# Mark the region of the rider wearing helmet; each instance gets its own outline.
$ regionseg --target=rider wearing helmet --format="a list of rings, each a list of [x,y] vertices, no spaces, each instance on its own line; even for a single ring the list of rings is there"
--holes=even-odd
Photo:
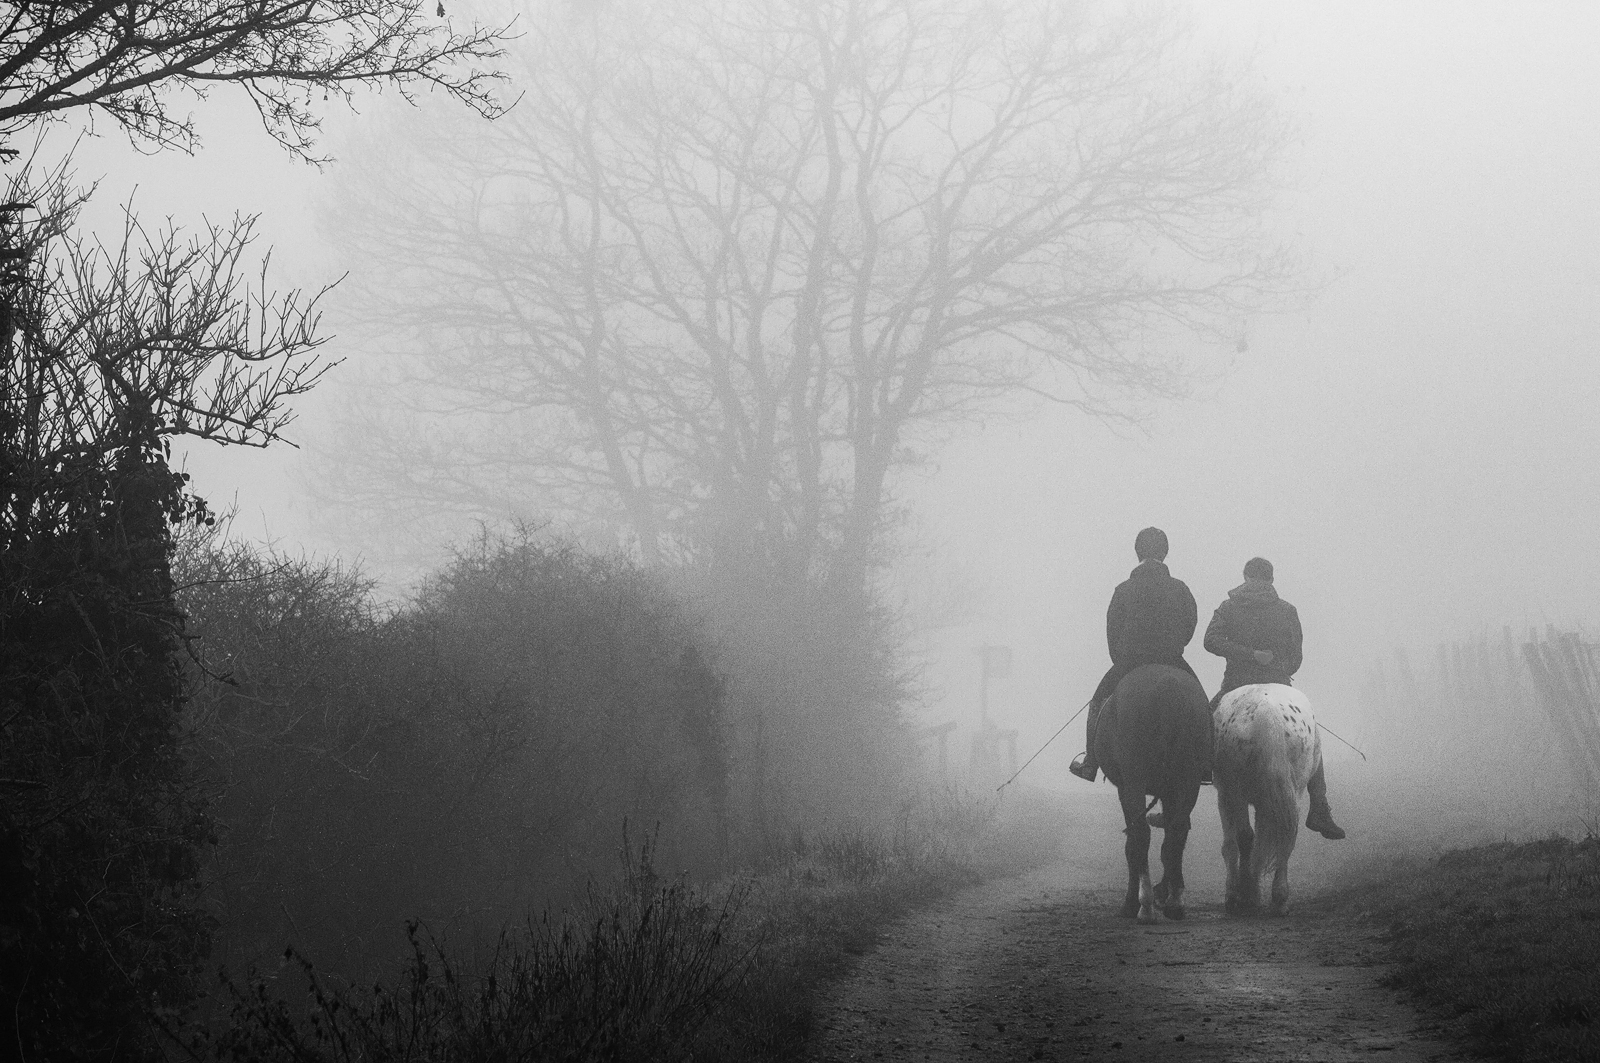
[[[1257,556],[1244,565],[1244,583],[1228,592],[1228,597],[1215,611],[1202,641],[1206,650],[1227,660],[1222,686],[1212,704],[1214,712],[1223,695],[1241,686],[1263,683],[1289,684],[1302,662],[1302,631],[1296,607],[1279,597],[1273,584],[1274,570],[1271,562]],[[1327,797],[1323,769],[1320,761],[1307,786],[1311,806],[1305,826],[1333,840],[1345,838],[1345,832],[1334,822]]]
[[[1182,655],[1196,630],[1198,617],[1195,599],[1185,583],[1171,576],[1164,562],[1169,547],[1164,531],[1151,526],[1137,533],[1135,551],[1140,563],[1115,590],[1107,614],[1107,643],[1113,663],[1093,694],[1086,729],[1088,750],[1075,759],[1069,769],[1073,774],[1092,782],[1097,778],[1098,766],[1094,751],[1094,739],[1101,708],[1124,676],[1143,664],[1165,664],[1195,674]]]

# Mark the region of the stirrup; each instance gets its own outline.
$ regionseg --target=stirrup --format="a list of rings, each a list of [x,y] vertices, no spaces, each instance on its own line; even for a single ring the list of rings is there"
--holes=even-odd
[[[1076,776],[1090,782],[1095,782],[1098,774],[1098,767],[1087,765],[1088,753],[1084,752],[1075,757],[1069,766],[1069,771]]]

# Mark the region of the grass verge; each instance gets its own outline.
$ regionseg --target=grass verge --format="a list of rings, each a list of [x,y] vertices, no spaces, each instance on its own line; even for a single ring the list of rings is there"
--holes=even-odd
[[[1311,902],[1315,907],[1388,926],[1383,936],[1398,967],[1388,983],[1416,993],[1426,1004],[1459,1017],[1467,1033],[1489,1056],[1521,1063],[1600,1060],[1600,838],[1576,842],[1556,837],[1526,844],[1500,844],[1447,852],[1426,865],[1394,866],[1363,883],[1334,891]]]
[[[1050,853],[1036,839],[1053,837],[1051,816],[1035,804],[1015,802],[1002,822],[991,803],[947,796],[906,804],[890,824],[796,839],[762,869],[707,888],[662,878],[652,865],[650,844],[629,853],[617,888],[591,891],[588,902],[559,920],[547,916],[506,932],[487,956],[465,956],[413,926],[411,957],[392,982],[357,991],[331,990],[310,963],[291,956],[305,994],[294,1004],[267,977],[255,976],[233,987],[232,1024],[190,1048],[193,1055],[218,1059],[325,1063],[510,1060],[788,1061],[800,1058],[811,1032],[819,991],[875,943],[883,926],[906,910],[986,877],[1023,869]]]

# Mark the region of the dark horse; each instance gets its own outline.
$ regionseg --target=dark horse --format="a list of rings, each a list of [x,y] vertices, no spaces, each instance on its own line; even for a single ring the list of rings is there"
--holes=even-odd
[[[1144,923],[1158,922],[1153,906],[1158,901],[1168,919],[1184,917],[1182,860],[1203,774],[1211,756],[1212,724],[1208,700],[1199,682],[1184,670],[1164,665],[1146,665],[1135,669],[1122,679],[1107,702],[1096,728],[1096,754],[1109,780],[1116,785],[1125,821],[1128,890],[1121,914]],[[1161,852],[1164,879],[1152,890],[1149,871],[1150,827],[1146,819],[1146,796],[1159,799],[1166,823]]]

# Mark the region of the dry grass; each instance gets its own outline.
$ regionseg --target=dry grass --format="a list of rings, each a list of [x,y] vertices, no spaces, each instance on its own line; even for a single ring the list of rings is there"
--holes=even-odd
[[[1499,844],[1448,852],[1429,862],[1398,861],[1385,868],[1369,868],[1366,880],[1312,900],[1312,907],[1381,924],[1398,969],[1389,982],[1415,993],[1424,1005],[1458,1016],[1468,1034],[1491,1056],[1520,1063],[1600,1060],[1600,903],[1600,839],[1590,837],[1579,843],[1557,837],[1526,844]]]
[[[501,1060],[780,1061],[799,1059],[811,1029],[818,990],[876,943],[883,925],[912,907],[990,875],[1019,869],[1050,854],[1037,840],[1053,822],[1024,801],[1002,822],[992,804],[945,793],[905,804],[887,825],[830,831],[813,840],[799,839],[752,874],[705,888],[657,875],[648,843],[628,860],[616,890],[592,893],[587,903],[561,919],[544,918],[504,935],[490,955],[473,959],[414,931],[412,959],[392,982],[357,992],[329,990],[308,962],[299,965],[308,1005],[295,1008],[263,977],[238,990],[231,1028],[197,1050],[215,1058],[322,1063]]]

